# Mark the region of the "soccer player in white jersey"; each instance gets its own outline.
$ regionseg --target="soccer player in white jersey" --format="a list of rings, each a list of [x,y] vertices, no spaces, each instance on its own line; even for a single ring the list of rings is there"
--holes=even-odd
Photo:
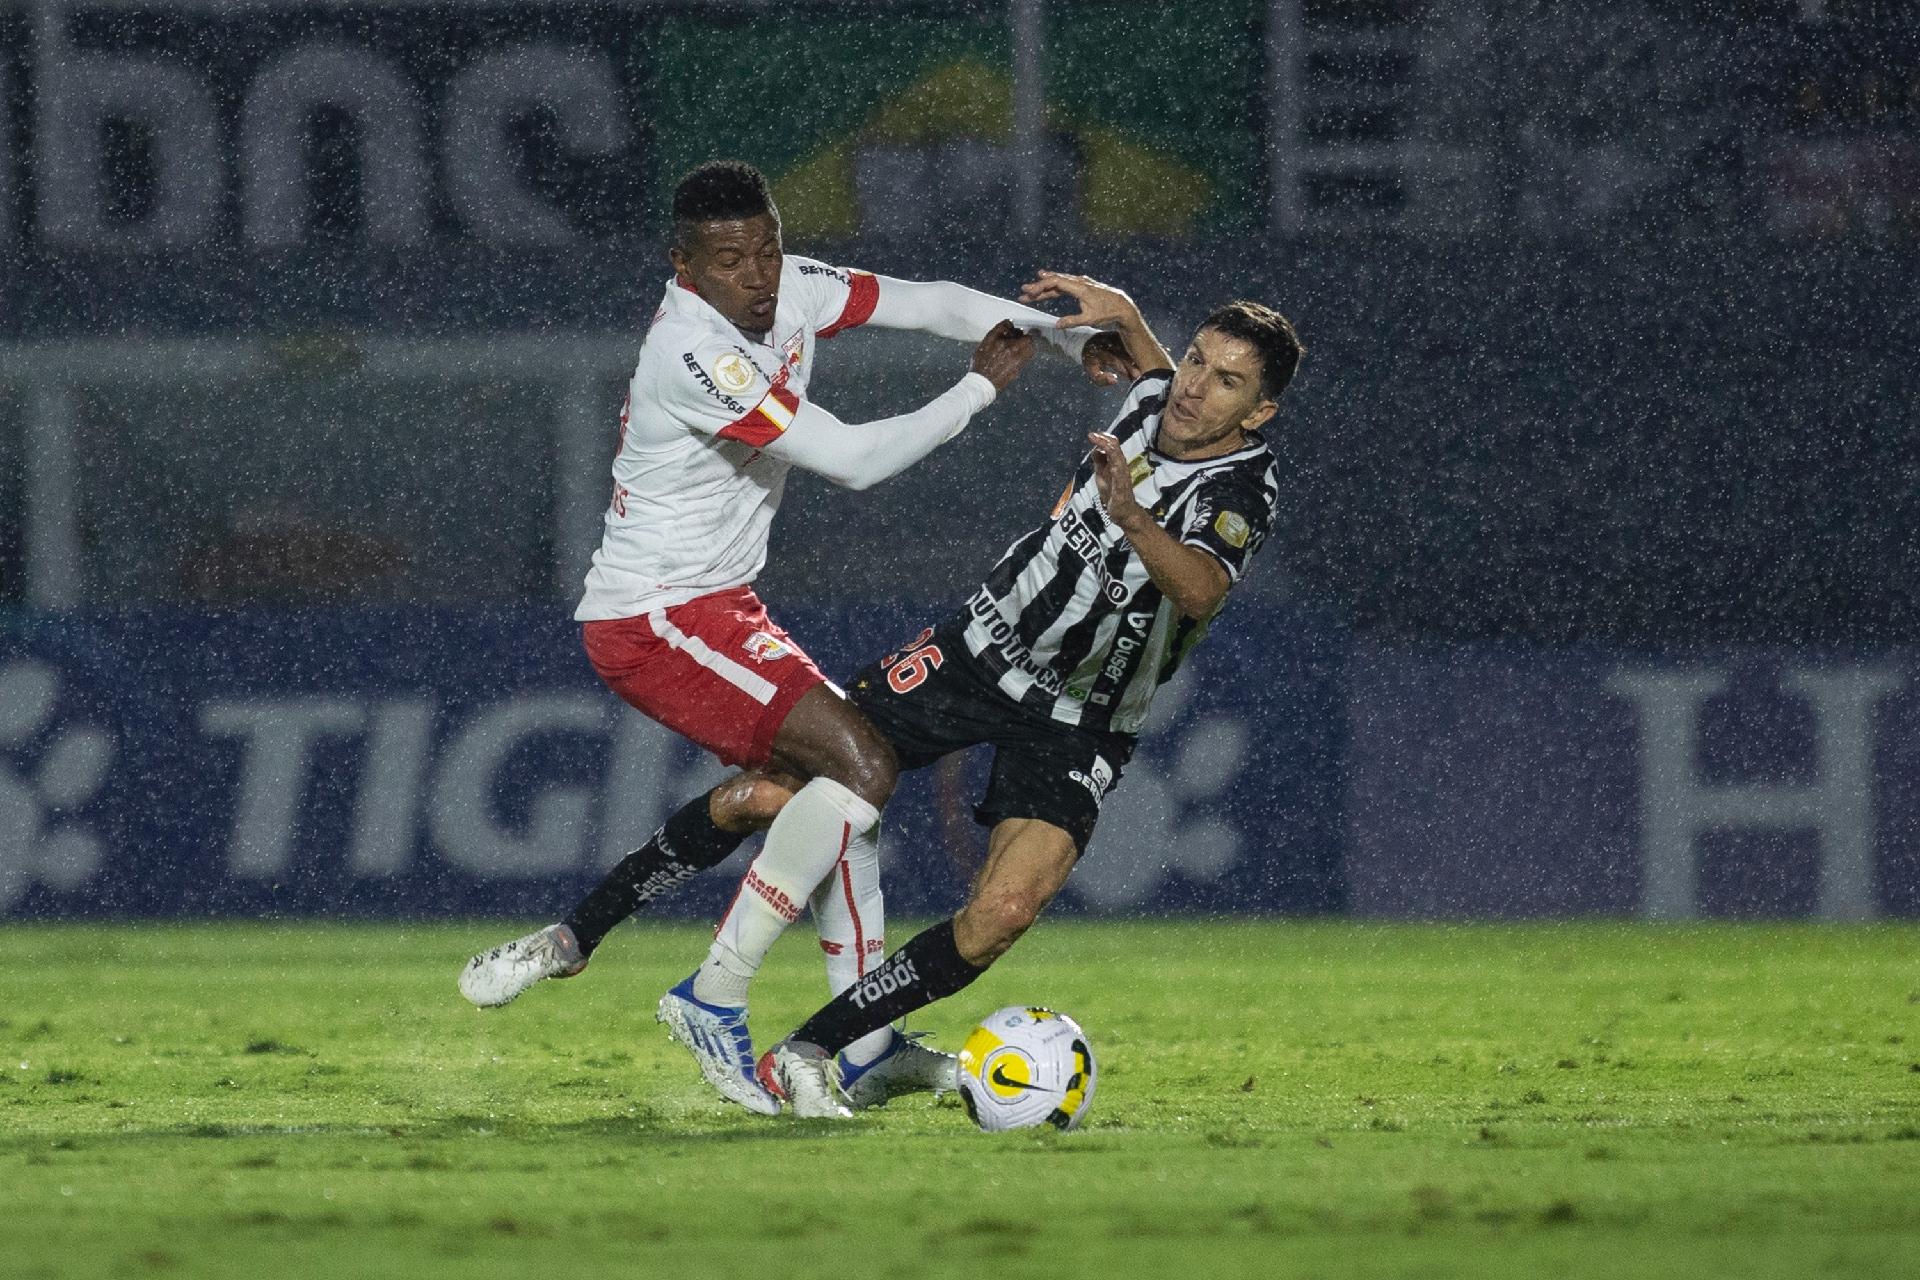
[[[811,899],[834,991],[852,984],[881,953],[883,926],[877,867],[877,822],[898,776],[892,749],[768,614],[750,586],[766,559],[769,527],[793,465],[859,489],[893,476],[957,434],[1011,382],[1035,350],[1024,324],[1108,383],[1124,365],[1116,345],[1086,329],[1057,330],[1050,315],[948,283],[909,283],[784,254],[778,215],[762,176],[749,165],[720,161],[697,167],[675,189],[671,281],[641,347],[623,413],[605,530],[576,613],[594,670],[626,702],[730,763],[761,771],[782,785],[750,778],[730,792],[742,809],[779,808],[702,965],[661,999],[657,1015],[722,1096],[763,1114],[780,1109],[757,1081],[746,1020],[748,985],[777,936]],[[716,821],[715,798],[698,797],[609,876],[610,893],[588,899],[565,921],[472,958],[460,976],[462,994],[483,1007],[504,1004],[537,979],[578,973],[604,933],[647,899],[732,852],[750,820]],[[845,424],[806,396],[820,341],[862,324],[919,330],[976,344],[969,373],[919,410],[867,424]],[[853,1051],[913,1059],[913,1048],[882,1028]]]

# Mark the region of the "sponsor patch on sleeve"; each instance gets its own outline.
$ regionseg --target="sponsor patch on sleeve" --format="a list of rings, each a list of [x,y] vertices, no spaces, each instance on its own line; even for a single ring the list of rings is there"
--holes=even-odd
[[[1214,523],[1215,532],[1228,544],[1236,549],[1245,547],[1250,535],[1250,527],[1245,518],[1235,512],[1229,510],[1220,512]]]

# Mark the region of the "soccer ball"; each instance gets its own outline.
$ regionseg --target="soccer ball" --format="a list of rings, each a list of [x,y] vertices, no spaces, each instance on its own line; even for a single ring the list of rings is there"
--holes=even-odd
[[[1096,1082],[1096,1063],[1085,1033],[1072,1018],[1041,1007],[1012,1006],[998,1010],[980,1022],[968,1036],[958,1056],[958,1088],[967,1114],[983,1130],[998,1131],[1050,1124],[1067,1131],[1078,1127],[1092,1102]]]

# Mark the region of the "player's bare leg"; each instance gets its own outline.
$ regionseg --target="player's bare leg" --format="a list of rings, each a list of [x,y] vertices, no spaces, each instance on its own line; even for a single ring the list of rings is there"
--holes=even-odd
[[[815,1092],[836,1051],[853,1041],[967,987],[1022,936],[1065,883],[1079,855],[1073,836],[1062,828],[1038,819],[1007,819],[994,826],[987,859],[962,912],[912,938],[875,971],[823,1007],[760,1060],[758,1070],[763,1086],[785,1085],[789,1092]]]
[[[1015,818],[996,823],[990,837],[989,852],[967,902],[953,920],[955,950],[969,964],[984,971],[1019,939],[1065,884],[1080,856],[1072,836],[1064,829],[1042,820]]]
[[[891,745],[862,713],[830,686],[822,684],[806,692],[793,707],[775,737],[768,775],[804,779],[829,779],[849,789],[877,809],[887,803],[897,782],[899,768]]]
[[[731,833],[745,835],[765,831],[792,796],[804,784],[804,780],[788,774],[767,771],[738,773],[722,782],[709,793],[710,814],[716,826]]]

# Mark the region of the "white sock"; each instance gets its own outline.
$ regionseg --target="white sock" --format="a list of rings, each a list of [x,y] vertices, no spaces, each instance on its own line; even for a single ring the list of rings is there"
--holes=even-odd
[[[732,1006],[745,1005],[747,988],[774,942],[799,913],[811,893],[861,835],[875,840],[879,811],[844,786],[827,778],[814,778],[789,800],[768,830],[762,852],[751,862],[736,897],[721,921],[708,956],[696,974],[693,987],[695,997],[707,1003]]]
[[[813,892],[810,903],[823,951],[831,994],[837,996],[884,959],[884,906],[879,868],[878,827],[854,837],[846,854]],[[891,1043],[894,1032],[890,1027],[883,1027],[847,1045],[843,1051],[850,1064],[863,1065],[879,1056]]]

